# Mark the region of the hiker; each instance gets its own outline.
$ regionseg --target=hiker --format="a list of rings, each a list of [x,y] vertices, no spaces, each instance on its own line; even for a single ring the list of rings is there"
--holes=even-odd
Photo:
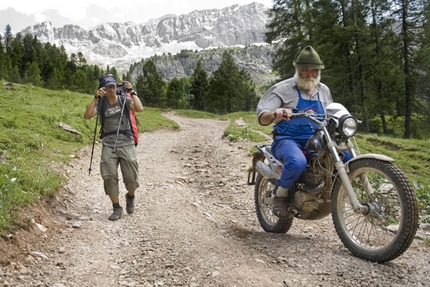
[[[94,98],[87,107],[84,116],[85,119],[90,119],[99,114],[102,125],[101,130],[101,134],[103,146],[100,164],[100,170],[104,183],[104,191],[110,198],[113,205],[113,212],[108,219],[114,221],[121,219],[123,210],[119,202],[118,169],[118,165],[120,165],[124,183],[127,191],[125,196],[126,202],[126,210],[128,214],[134,213],[134,205],[135,191],[139,187],[138,178],[138,163],[135,148],[136,144],[132,135],[132,128],[130,122],[130,116],[126,114],[132,112],[143,112],[143,106],[139,98],[129,82],[124,82],[127,93],[131,93],[131,98],[117,95],[117,84],[116,80],[112,74],[101,75],[99,88],[96,92]]]

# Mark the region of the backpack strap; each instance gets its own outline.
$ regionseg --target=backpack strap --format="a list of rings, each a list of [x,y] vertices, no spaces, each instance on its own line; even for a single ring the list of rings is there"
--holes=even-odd
[[[108,132],[104,132],[103,129],[105,117],[105,113],[107,108],[107,103],[106,96],[103,96],[98,102],[97,110],[100,117],[100,125],[101,123],[100,132],[100,139],[102,139],[106,136],[114,134],[116,134],[117,130],[112,131]],[[124,95],[117,95],[119,103],[122,109],[123,105],[125,109],[124,108],[123,114],[125,114],[130,122],[130,110],[125,101],[126,101],[126,99]],[[117,133],[123,134],[132,136],[133,134],[130,126],[130,129],[125,130],[121,130]]]

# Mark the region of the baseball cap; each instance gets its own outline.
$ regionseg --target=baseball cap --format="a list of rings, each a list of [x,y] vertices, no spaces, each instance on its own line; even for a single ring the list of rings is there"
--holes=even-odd
[[[106,75],[102,75],[99,82],[101,88],[102,87],[107,87],[111,85],[116,85],[117,83],[115,77],[111,74],[104,74]]]

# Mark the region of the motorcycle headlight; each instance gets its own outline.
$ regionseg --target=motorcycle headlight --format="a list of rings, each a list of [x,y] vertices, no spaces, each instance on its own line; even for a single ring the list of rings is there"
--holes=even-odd
[[[339,131],[343,137],[350,137],[354,136],[357,131],[358,127],[358,123],[357,119],[352,116],[348,114],[349,115],[343,115],[339,120]]]

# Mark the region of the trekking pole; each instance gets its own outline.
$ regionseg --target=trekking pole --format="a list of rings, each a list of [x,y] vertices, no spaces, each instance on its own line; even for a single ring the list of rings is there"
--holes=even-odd
[[[98,114],[97,114],[95,127],[93,139],[92,152],[91,151],[90,165],[88,171],[89,171],[89,175],[91,174],[92,168],[91,169],[93,156],[94,151],[95,141],[96,134],[98,121]]]
[[[123,115],[126,102],[126,97],[124,97],[122,105],[121,113],[120,117],[117,131],[116,136],[115,142],[113,150],[113,152],[116,152],[116,147],[119,134],[121,123]],[[118,94],[118,100],[120,96]]]

